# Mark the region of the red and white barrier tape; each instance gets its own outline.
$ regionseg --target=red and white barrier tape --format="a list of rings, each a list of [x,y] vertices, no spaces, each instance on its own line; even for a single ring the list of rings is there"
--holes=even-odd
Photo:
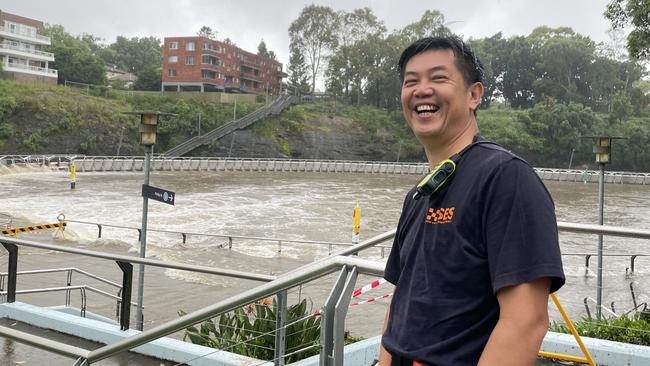
[[[368,303],[374,302],[382,299],[391,297],[394,294],[390,293],[389,294],[385,294],[381,296],[374,298],[369,299],[355,303],[351,304],[350,307],[352,307],[365,304]]]
[[[374,281],[369,284],[362,287],[354,290],[352,297],[353,298],[357,297],[381,285],[386,282],[386,280],[382,278]]]

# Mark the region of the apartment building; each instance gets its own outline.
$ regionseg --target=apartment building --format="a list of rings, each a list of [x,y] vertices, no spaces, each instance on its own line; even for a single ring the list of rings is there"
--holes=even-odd
[[[54,54],[42,50],[51,44],[50,39],[44,36],[44,22],[0,11],[0,61],[2,65],[4,77],[10,79],[24,81],[56,84],[58,75],[56,70],[49,68],[49,63],[54,61]]]
[[[163,54],[162,91],[198,91],[202,92],[217,91],[223,91],[232,93],[277,94],[281,91],[282,79],[288,75],[282,71],[282,64],[275,60],[248,52],[229,44],[204,37],[173,37],[164,39]]]

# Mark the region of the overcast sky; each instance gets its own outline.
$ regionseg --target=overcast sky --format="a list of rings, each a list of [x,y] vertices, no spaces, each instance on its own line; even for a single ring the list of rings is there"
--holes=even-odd
[[[378,18],[384,22],[389,31],[418,20],[427,9],[437,9],[443,13],[451,29],[465,38],[489,36],[501,31],[506,35],[528,35],[536,26],[545,25],[553,27],[568,26],[598,42],[610,41],[607,32],[609,24],[602,14],[609,0],[485,0],[481,1],[459,0],[440,0],[436,1],[416,0],[318,0],[314,1],[292,0],[277,1],[261,0],[111,0],[0,0],[0,10],[53,24],[60,24],[71,34],[89,33],[104,38],[107,43],[113,42],[118,35],[130,37],[154,36],[158,38],[195,35],[202,25],[206,25],[217,31],[219,40],[228,37],[245,50],[256,52],[259,41],[263,38],[269,49],[275,51],[280,61],[286,66],[289,56],[288,26],[296,19],[303,7],[312,3],[329,6],[335,10],[350,10],[363,7],[370,7]]]

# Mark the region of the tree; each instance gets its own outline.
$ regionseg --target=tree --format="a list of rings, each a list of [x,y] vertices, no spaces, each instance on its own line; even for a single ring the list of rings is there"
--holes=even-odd
[[[113,64],[123,70],[136,74],[148,67],[162,67],[162,48],[160,39],[153,37],[144,37],[140,38],[136,37],[131,38],[127,38],[123,36],[118,36],[115,42],[108,47],[114,51],[113,58]]]
[[[212,40],[216,40],[218,32],[213,30],[210,27],[203,25],[197,33],[198,36],[208,38]]]
[[[51,38],[51,43],[49,49],[55,56],[55,60],[51,65],[51,67],[58,70],[58,82],[62,83],[66,81],[70,81],[103,85],[106,81],[104,61],[93,54],[87,43],[78,39],[67,33],[61,25],[46,26],[45,35]]]
[[[292,46],[289,62],[288,68],[289,78],[288,80],[291,85],[297,88],[302,92],[308,92],[310,88],[309,81],[309,77],[306,64],[304,58],[302,54],[299,50]]]
[[[634,27],[627,38],[627,48],[632,58],[646,58],[650,56],[650,17],[647,15],[650,14],[650,0],[612,0],[607,6],[604,14],[607,19],[609,19],[614,29],[623,29],[629,26]]]
[[[161,91],[161,86],[162,72],[161,68],[153,66],[149,66],[142,70],[138,75],[136,80],[134,84],[134,89],[138,90]]]
[[[267,57],[269,56],[269,52],[267,48],[266,44],[263,39],[262,39],[258,46],[258,52],[257,54],[261,56]]]
[[[292,22],[289,28],[290,46],[301,52],[310,70],[312,93],[315,91],[316,78],[321,70],[322,65],[338,43],[335,34],[335,30],[338,24],[338,19],[337,15],[331,8],[312,4],[303,8],[298,18]]]
[[[228,37],[223,40],[224,43],[232,46],[236,46],[236,43],[229,38]]]
[[[274,51],[268,50],[267,46],[263,39],[262,39],[259,45],[258,46],[258,55],[276,60],[278,58],[277,57]]]
[[[501,76],[500,89],[504,97],[510,104],[513,108],[526,108],[531,107],[534,103],[534,82],[538,79],[537,72],[536,62],[539,58],[537,50],[533,48],[532,43],[525,37],[517,36],[506,39],[504,52],[509,56],[503,59],[503,72]]]
[[[339,24],[336,28],[336,34],[338,47],[334,52],[328,66],[327,75],[329,89],[339,94],[341,93],[349,98],[351,89],[355,89],[357,96],[357,103],[361,93],[358,75],[355,75],[356,70],[360,70],[361,65],[357,64],[353,64],[353,61],[360,62],[361,60],[360,56],[357,52],[361,41],[373,36],[379,36],[384,34],[386,30],[383,22],[379,21],[370,8],[364,8],[360,9],[356,9],[349,13],[342,11],[337,14],[339,20]],[[353,79],[357,79],[357,83],[353,85]]]
[[[410,24],[403,28],[399,33],[399,35],[405,38],[407,45],[419,39],[426,37],[447,35],[451,34],[450,29],[445,26],[445,17],[439,10],[427,10],[422,16],[419,21]]]

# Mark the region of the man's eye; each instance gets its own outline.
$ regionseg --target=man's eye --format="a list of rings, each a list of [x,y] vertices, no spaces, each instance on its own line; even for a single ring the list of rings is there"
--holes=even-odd
[[[431,80],[438,81],[445,80],[447,79],[446,76],[442,75],[435,75],[431,77]]]
[[[416,83],[416,80],[414,79],[409,79],[404,81],[404,85],[409,86],[407,85],[412,85]]]

